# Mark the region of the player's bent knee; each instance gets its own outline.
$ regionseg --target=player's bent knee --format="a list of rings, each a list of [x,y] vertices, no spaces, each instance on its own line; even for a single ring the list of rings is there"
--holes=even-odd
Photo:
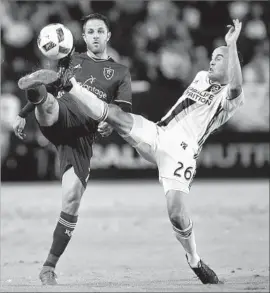
[[[189,219],[188,215],[179,213],[178,211],[171,211],[173,212],[169,213],[169,218],[172,225],[178,229],[182,230],[187,228],[190,223],[190,217]]]
[[[187,228],[188,227],[190,223],[190,219],[185,205],[184,199],[185,195],[183,192],[175,190],[171,190],[167,192],[166,196],[167,202],[167,206],[169,218],[173,226],[177,228],[182,230]]]

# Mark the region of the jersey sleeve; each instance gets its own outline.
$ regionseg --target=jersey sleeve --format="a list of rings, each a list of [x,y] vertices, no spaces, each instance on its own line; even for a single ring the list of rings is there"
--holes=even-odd
[[[125,111],[130,112],[132,107],[132,95],[131,82],[131,78],[129,70],[127,70],[125,74],[123,79],[120,81],[116,94],[115,98],[113,102],[123,109]]]
[[[226,87],[222,96],[222,101],[221,99],[222,106],[225,111],[230,111],[228,112],[234,111],[240,107],[244,104],[244,96],[243,87],[240,94],[235,98],[230,98],[229,93],[229,86],[226,86]]]

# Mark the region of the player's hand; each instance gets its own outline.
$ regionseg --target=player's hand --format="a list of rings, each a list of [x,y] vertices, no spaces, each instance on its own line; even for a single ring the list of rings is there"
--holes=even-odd
[[[242,26],[242,23],[237,19],[236,19],[232,21],[234,25],[227,25],[227,26],[229,29],[228,33],[226,34],[225,39],[227,46],[228,46],[235,42],[235,44],[240,34]]]
[[[106,137],[110,135],[112,133],[113,129],[113,127],[106,122],[102,121],[104,122],[100,122],[98,126],[98,131],[101,135],[102,137]]]
[[[26,122],[25,118],[23,118],[18,115],[17,115],[13,124],[13,129],[15,134],[19,139],[23,140],[25,137],[26,136],[24,132],[23,133],[26,123]]]

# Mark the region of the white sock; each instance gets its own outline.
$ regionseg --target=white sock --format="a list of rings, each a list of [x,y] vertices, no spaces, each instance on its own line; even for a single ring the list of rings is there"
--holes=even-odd
[[[177,239],[182,245],[186,252],[188,257],[188,261],[191,267],[197,267],[200,260],[200,258],[198,254],[197,253],[196,247],[195,236],[193,229],[193,225],[191,221],[190,224],[186,229],[182,230],[178,229],[175,227],[173,227],[174,232]]]
[[[75,78],[72,78],[71,81],[73,85],[72,90],[71,88],[70,93],[76,97],[85,107],[84,109],[87,114],[93,119],[97,121],[104,121],[106,118],[108,114],[108,104],[99,99],[96,95],[81,86],[76,82]]]

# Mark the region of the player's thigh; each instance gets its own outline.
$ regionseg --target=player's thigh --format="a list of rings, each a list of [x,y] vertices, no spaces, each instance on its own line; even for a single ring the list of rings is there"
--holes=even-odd
[[[196,163],[193,152],[186,150],[182,149],[180,145],[176,144],[175,146],[173,141],[167,141],[163,144],[158,142],[157,153],[157,162],[159,173],[159,179],[163,186],[165,194],[170,190],[177,190],[187,194],[189,193],[191,184],[196,172]]]
[[[54,125],[58,120],[59,116],[59,104],[57,100],[52,94],[48,93],[48,94],[47,98],[45,102],[41,104],[36,106],[35,111],[35,115],[36,119],[40,126],[42,126],[46,127]]]
[[[156,158],[155,154],[158,135],[158,130],[156,124],[143,117],[139,115],[131,114],[133,120],[133,124],[131,129],[129,133],[122,137],[131,145],[132,145],[141,156],[148,161],[156,165]]]
[[[71,167],[67,170],[66,170],[62,177],[62,207],[63,211],[70,213],[77,213],[80,203],[83,194],[85,190],[85,187],[80,179],[75,172],[74,168],[72,167]]]

